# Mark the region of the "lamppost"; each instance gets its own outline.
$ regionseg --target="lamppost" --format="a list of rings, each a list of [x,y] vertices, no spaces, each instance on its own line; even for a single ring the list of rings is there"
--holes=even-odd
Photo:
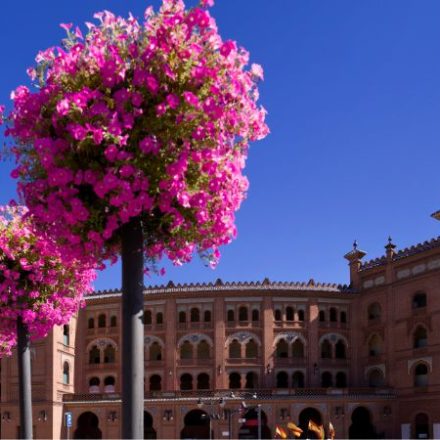
[[[221,398],[217,401],[218,400],[213,400],[203,401],[200,397],[197,402],[198,408],[202,408],[205,405],[210,405],[210,412],[201,416],[209,419],[209,440],[213,439],[212,438],[212,420],[219,420],[224,418],[225,411],[224,410],[225,402],[223,398]],[[213,408],[214,405],[218,405],[220,409],[219,411],[214,411]]]

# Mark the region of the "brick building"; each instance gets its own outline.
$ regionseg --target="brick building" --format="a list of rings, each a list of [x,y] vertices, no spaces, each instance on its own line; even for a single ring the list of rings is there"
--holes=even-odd
[[[173,285],[145,288],[145,438],[208,438],[210,428],[212,438],[256,438],[259,414],[263,438],[273,434],[274,426],[291,420],[303,426],[310,419],[323,423],[332,422],[339,438],[440,438],[440,242],[440,238],[398,251],[390,240],[383,257],[363,263],[365,253],[355,247],[344,256],[349,262],[350,286],[315,283],[278,283],[266,279],[262,282]],[[88,298],[87,305],[69,325],[54,330],[45,340],[34,343],[32,350],[34,438],[119,438],[121,406],[121,292],[116,291],[99,291]],[[0,438],[17,438],[19,420],[18,403],[17,363],[13,357],[1,360]],[[68,434],[63,418],[65,412],[72,412],[73,425]]]

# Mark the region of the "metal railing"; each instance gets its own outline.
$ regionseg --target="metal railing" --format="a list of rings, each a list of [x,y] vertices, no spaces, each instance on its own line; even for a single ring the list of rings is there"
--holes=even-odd
[[[282,398],[295,397],[311,398],[316,397],[329,397],[329,398],[346,396],[355,397],[363,397],[370,396],[395,397],[395,391],[391,388],[374,388],[364,387],[362,388],[283,388],[277,389],[234,389],[171,391],[146,391],[144,395],[146,399],[172,399],[176,400],[185,399],[214,398],[225,398],[232,401],[239,400],[252,399],[273,400]],[[64,402],[86,401],[117,400],[121,399],[121,393],[85,393],[77,394],[64,394],[63,399]]]

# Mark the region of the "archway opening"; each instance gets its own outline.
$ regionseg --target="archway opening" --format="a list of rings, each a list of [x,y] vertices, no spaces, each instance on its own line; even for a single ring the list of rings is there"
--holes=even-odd
[[[310,422],[314,424],[319,427],[323,424],[321,413],[315,408],[308,407],[303,410],[299,415],[298,425],[303,431],[303,432],[300,438],[303,439],[309,439],[320,438],[318,434],[314,431],[309,429],[309,424]]]
[[[245,422],[240,426],[238,434],[238,439],[258,439],[258,408],[252,408],[247,411],[244,415]],[[261,439],[271,439],[272,437],[270,428],[267,425],[267,416],[263,410],[261,410]]]
[[[429,419],[426,413],[419,413],[415,416],[414,423],[414,438],[419,439],[426,439],[430,438],[429,433]]]
[[[370,387],[380,387],[384,386],[385,382],[385,379],[382,371],[376,368],[370,371],[368,375],[368,383]]]
[[[370,412],[367,408],[360,406],[354,410],[351,416],[351,420],[352,422],[349,428],[349,439],[373,439],[377,438],[375,429],[371,421],[371,416]]]
[[[196,409],[187,413],[184,419],[184,427],[181,432],[181,439],[209,439],[209,427],[210,429],[209,415],[204,411]]]
[[[77,428],[74,433],[74,439],[102,439],[102,433],[99,427],[99,420],[97,416],[92,412],[88,411],[83,413],[78,417],[77,424]]]
[[[156,431],[153,427],[153,418],[151,414],[147,411],[144,411],[144,439],[156,439],[157,435]]]

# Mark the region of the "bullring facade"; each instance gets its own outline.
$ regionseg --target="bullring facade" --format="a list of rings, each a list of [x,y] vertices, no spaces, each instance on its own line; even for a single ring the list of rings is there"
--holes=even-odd
[[[440,438],[440,239],[435,239],[397,252],[390,239],[383,257],[363,263],[364,253],[355,246],[345,256],[349,263],[351,283],[347,286],[316,283],[281,283],[267,280],[252,283],[216,282],[212,284],[169,285],[145,288],[145,438],[257,438],[259,423],[263,437],[273,436],[275,427],[293,421],[305,428],[309,419],[325,424],[332,422],[339,438]],[[121,396],[121,293],[117,290],[96,292],[87,299],[87,305],[68,326],[57,328],[44,340],[33,344],[32,354],[34,438],[120,438]],[[1,438],[17,438],[19,419],[17,369],[16,361],[14,357],[1,360]],[[72,413],[73,426],[67,432],[65,412]]]

